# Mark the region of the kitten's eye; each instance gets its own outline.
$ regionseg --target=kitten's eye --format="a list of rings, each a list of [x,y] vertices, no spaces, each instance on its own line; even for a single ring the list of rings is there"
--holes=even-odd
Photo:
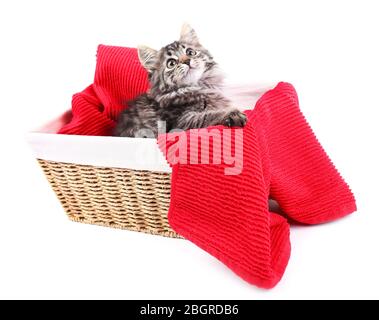
[[[177,61],[176,60],[171,58],[171,60],[170,58],[167,62],[167,67],[171,69],[172,68],[177,64]]]
[[[191,48],[187,48],[186,52],[187,56],[195,56],[197,52]]]

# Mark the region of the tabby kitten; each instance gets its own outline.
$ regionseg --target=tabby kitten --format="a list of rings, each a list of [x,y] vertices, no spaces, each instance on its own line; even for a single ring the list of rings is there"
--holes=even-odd
[[[217,65],[208,51],[201,45],[195,31],[186,23],[182,28],[180,39],[170,44],[158,51],[147,47],[138,47],[139,58],[143,66],[147,70],[151,87],[147,93],[141,95],[134,100],[128,103],[129,108],[122,112],[115,130],[115,135],[129,137],[156,137],[158,133],[158,123],[165,123],[165,133],[175,129],[187,129],[207,127],[213,125],[238,126],[243,127],[246,122],[246,116],[236,108],[232,108],[230,102],[223,94],[221,90],[223,79]],[[161,127],[159,133],[163,132]]]

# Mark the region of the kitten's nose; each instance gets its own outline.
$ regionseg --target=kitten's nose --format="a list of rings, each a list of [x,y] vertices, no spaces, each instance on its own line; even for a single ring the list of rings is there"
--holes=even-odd
[[[190,61],[191,59],[186,56],[184,56],[180,58],[180,62],[183,64],[188,64],[186,65],[190,66]]]

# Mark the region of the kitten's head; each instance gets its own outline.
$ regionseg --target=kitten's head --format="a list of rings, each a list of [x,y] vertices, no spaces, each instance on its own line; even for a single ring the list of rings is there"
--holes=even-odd
[[[201,45],[195,32],[188,24],[184,24],[180,35],[180,39],[164,47],[159,51],[143,46],[138,48],[139,59],[144,67],[148,72],[152,90],[165,91],[170,91],[185,86],[200,85],[217,86],[222,79],[216,64],[208,51]]]

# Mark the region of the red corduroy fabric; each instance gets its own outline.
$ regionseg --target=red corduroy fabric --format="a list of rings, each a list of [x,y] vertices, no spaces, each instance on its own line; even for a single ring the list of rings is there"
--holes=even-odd
[[[276,285],[284,273],[290,254],[289,228],[285,219],[277,214],[269,212],[267,202],[270,195],[275,198],[293,220],[310,224],[321,223],[339,218],[356,210],[355,199],[348,186],[341,177],[323,149],[299,109],[297,96],[292,84],[280,83],[261,97],[252,111],[247,111],[248,123],[244,129],[237,128],[227,129],[220,126],[207,128],[205,133],[201,134],[196,143],[192,140],[190,131],[178,134],[160,135],[157,142],[173,169],[171,202],[168,216],[170,225],[180,234],[217,258],[248,282],[264,288],[270,288]],[[230,144],[232,151],[242,147],[243,153],[243,169],[240,175],[225,175],[225,169],[231,166],[223,160],[220,164],[190,164],[191,159],[199,158],[206,147],[210,155],[214,155],[214,143],[203,144],[200,138],[206,139],[209,132],[216,130],[222,138],[232,133],[232,140],[224,143]],[[237,143],[236,130],[243,130],[243,143]],[[191,148],[194,144],[201,145],[201,149]]]
[[[277,201],[282,209],[291,219],[304,224],[318,224],[334,220],[355,211],[356,207],[355,199],[347,184],[343,179],[322,147],[300,110],[297,93],[292,85],[284,82],[278,84],[276,88],[267,92],[257,103],[254,110],[253,124],[258,127],[267,144],[269,152],[269,160],[271,177],[270,188],[271,197]]]
[[[111,135],[118,116],[121,111],[126,108],[128,102],[147,90],[149,86],[146,72],[139,61],[136,48],[129,48],[99,45],[97,53],[97,62],[94,83],[81,92],[74,95],[72,101],[72,117],[71,121],[60,129],[58,133],[63,134],[90,135]]]

